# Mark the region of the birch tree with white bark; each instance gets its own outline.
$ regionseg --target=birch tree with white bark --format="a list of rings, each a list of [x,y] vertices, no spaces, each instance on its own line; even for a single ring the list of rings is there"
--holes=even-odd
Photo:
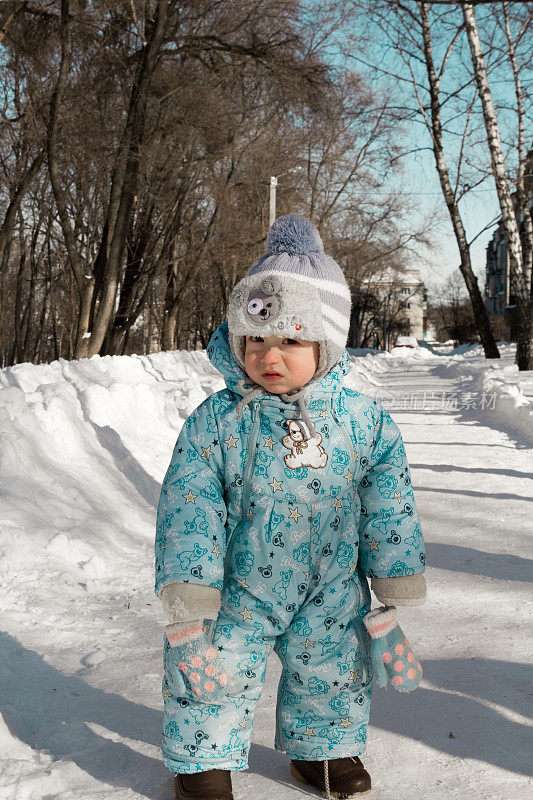
[[[467,193],[489,179],[494,180],[509,257],[511,294],[508,308],[510,319],[515,311],[517,341],[516,362],[520,370],[533,369],[533,312],[531,304],[533,248],[533,226],[526,182],[526,163],[529,156],[525,143],[528,94],[524,91],[522,74],[531,62],[531,48],[527,49],[527,38],[533,18],[533,6],[529,3],[464,2],[437,0],[354,0],[354,4],[362,8],[379,30],[377,40],[385,41],[389,47],[381,63],[376,58],[372,65],[378,74],[394,77],[399,87],[411,84],[411,97],[404,100],[403,112],[406,119],[422,121],[429,134],[440,184],[461,257],[460,269],[469,293],[479,334],[487,357],[499,357],[481,295],[472,271],[470,249],[474,241],[497,222],[498,218],[484,220],[478,232],[468,240],[461,210],[461,201]],[[490,82],[497,87],[496,101]]]
[[[428,134],[441,189],[459,252],[460,261],[459,268],[468,293],[477,330],[486,358],[498,358],[499,354],[481,291],[472,267],[471,246],[479,233],[468,240],[460,202],[485,179],[485,174],[478,179],[466,174],[468,169],[469,146],[472,134],[472,112],[477,98],[469,75],[461,82],[447,76],[455,49],[461,33],[461,26],[448,23],[449,9],[431,12],[429,2],[404,2],[400,0],[367,0],[359,3],[376,25],[387,43],[394,52],[394,59],[376,66],[377,72],[392,76],[397,82],[400,95],[406,98],[403,110],[405,119],[421,121]]]
[[[509,256],[511,283],[516,300],[518,337],[515,362],[520,370],[533,370],[533,305],[531,301],[531,251],[533,247],[531,217],[523,186],[525,161],[525,151],[523,139],[523,98],[509,25],[507,3],[502,3],[506,24],[506,31],[515,86],[519,124],[519,181],[522,198],[518,197],[518,204],[514,203],[509,183],[508,170],[502,146],[498,117],[490,85],[485,58],[473,3],[463,3],[462,7],[465,29],[470,49],[473,70],[481,102],[488,146],[490,153],[493,174],[501,210]],[[526,222],[524,229],[520,232],[520,203]]]

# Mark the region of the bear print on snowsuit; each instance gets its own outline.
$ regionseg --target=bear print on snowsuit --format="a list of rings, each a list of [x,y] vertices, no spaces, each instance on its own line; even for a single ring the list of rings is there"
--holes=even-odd
[[[314,431],[298,418],[299,406],[268,392],[246,404],[240,422],[235,410],[245,391],[237,385],[246,377],[232,356],[226,322],[215,331],[207,348],[208,357],[225,378],[226,388],[211,395],[187,419],[179,435],[162,486],[157,516],[155,593],[168,583],[185,581],[220,588],[222,605],[212,635],[229,677],[226,695],[215,703],[203,703],[169,680],[167,657],[169,646],[165,636],[163,691],[164,706],[162,748],[163,761],[171,771],[190,773],[213,768],[236,770],[247,769],[254,711],[262,690],[268,655],[273,649],[283,664],[276,705],[275,748],[297,759],[322,760],[364,753],[373,682],[368,635],[362,620],[372,605],[367,578],[411,575],[425,572],[424,543],[400,430],[379,402],[342,384],[350,368],[346,349],[339,363],[312,386],[307,406]]]

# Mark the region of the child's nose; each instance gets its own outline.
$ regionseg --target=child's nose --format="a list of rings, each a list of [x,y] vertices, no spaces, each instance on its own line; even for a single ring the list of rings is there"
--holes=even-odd
[[[279,349],[274,346],[267,349],[263,352],[262,361],[266,364],[272,364],[278,362],[280,357],[279,353]]]

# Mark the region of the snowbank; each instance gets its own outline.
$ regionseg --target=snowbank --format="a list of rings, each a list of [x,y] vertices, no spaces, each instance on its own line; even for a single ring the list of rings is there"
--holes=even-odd
[[[444,364],[449,375],[460,377],[468,382],[468,390],[487,398],[483,412],[489,420],[516,432],[528,443],[533,443],[533,371],[520,371],[514,361],[516,345],[507,343],[499,342],[498,347],[501,357],[497,359],[485,359],[481,345],[462,346],[446,357]]]
[[[96,357],[70,362],[63,360],[41,365],[22,364],[0,371],[0,486],[2,490],[0,584],[2,609],[22,614],[33,607],[50,608],[49,584],[40,580],[41,564],[47,563],[47,577],[59,591],[50,620],[78,604],[85,592],[97,592],[112,585],[118,592],[131,582],[131,564],[136,562],[151,565],[155,506],[174,442],[186,416],[209,394],[223,386],[223,381],[203,352],[180,352],[138,357]]]
[[[346,385],[370,396],[380,398],[383,382],[380,376],[392,369],[404,366],[409,363],[426,363],[433,358],[441,359],[439,354],[426,347],[421,347],[417,349],[401,348],[394,348],[390,351],[376,350],[364,348],[347,348],[351,358],[352,371],[345,380]]]
[[[383,400],[385,396],[378,391],[381,384],[380,375],[390,370],[409,364],[428,363],[433,359],[438,368],[439,374],[461,378],[465,390],[480,397],[484,416],[495,425],[515,432],[527,443],[533,443],[533,371],[520,371],[514,362],[516,344],[500,341],[498,345],[500,359],[485,359],[481,344],[463,344],[445,354],[428,345],[422,344],[418,349],[394,348],[389,352],[385,351],[349,350],[353,369],[347,381],[352,387]]]

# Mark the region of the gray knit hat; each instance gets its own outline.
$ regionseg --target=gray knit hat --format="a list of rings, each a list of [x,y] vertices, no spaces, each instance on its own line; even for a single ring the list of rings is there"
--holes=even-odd
[[[244,370],[244,347],[246,335],[290,337],[320,342],[320,355],[317,371],[313,377],[313,382],[326,375],[340,360],[346,344],[350,321],[351,302],[350,291],[343,272],[334,259],[326,255],[319,232],[310,221],[296,214],[288,214],[277,219],[271,227],[267,237],[266,255],[261,257],[235,287],[229,299],[228,322],[230,347],[238,364]]]

